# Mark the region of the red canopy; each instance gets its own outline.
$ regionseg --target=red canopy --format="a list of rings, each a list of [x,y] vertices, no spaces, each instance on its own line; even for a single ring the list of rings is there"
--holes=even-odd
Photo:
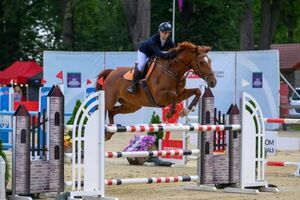
[[[10,66],[4,70],[0,72],[0,84],[10,84],[10,83],[13,78],[13,82],[20,83],[27,83],[27,80],[37,75],[38,74],[43,72],[43,68],[38,64],[34,61],[16,61]]]

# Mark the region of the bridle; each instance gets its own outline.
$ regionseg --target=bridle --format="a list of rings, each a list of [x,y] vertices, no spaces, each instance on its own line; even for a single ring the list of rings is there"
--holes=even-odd
[[[170,62],[169,62],[165,65],[161,65],[157,63],[157,66],[168,75],[172,78],[176,80],[177,82],[181,82],[185,80],[188,75],[188,73],[187,72],[183,80],[179,80],[181,79],[174,73],[169,70],[170,69],[169,66],[174,62],[176,62],[185,67],[188,66],[188,69],[192,69],[192,67],[190,67],[194,60],[191,61],[187,64],[184,63],[176,57]],[[196,61],[196,68],[199,69],[200,69],[200,64],[198,58],[199,57],[207,57],[208,60],[208,58],[206,53],[202,54],[199,54],[197,50],[198,50],[198,47],[196,47],[194,53],[195,58],[194,58]],[[200,74],[200,75],[205,81],[212,76],[214,76],[214,72],[208,73],[210,74],[205,75],[199,71],[198,73]]]

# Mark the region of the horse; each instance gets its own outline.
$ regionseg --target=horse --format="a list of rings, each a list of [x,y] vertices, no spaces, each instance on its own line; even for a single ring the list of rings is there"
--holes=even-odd
[[[188,71],[192,69],[194,73],[204,79],[209,87],[215,87],[217,81],[211,66],[211,60],[207,54],[211,49],[211,47],[205,46],[198,46],[189,42],[181,42],[176,47],[169,50],[176,52],[176,57],[172,59],[156,58],[154,61],[155,66],[150,74],[144,82],[147,87],[144,90],[141,80],[136,89],[135,94],[128,94],[127,89],[132,82],[123,78],[123,75],[133,68],[128,67],[114,69],[104,69],[98,76],[96,87],[96,91],[103,89],[105,90],[105,109],[108,113],[109,121],[110,124],[114,124],[114,116],[117,114],[123,114],[132,113],[144,106],[153,107],[164,107],[170,105],[170,110],[167,114],[167,118],[176,113],[176,103],[180,102],[194,95],[194,97],[188,108],[184,110],[182,114],[185,115],[195,107],[200,97],[201,93],[200,88],[195,88],[187,89],[185,88]],[[106,133],[105,140],[109,140],[114,133]],[[98,83],[102,78],[104,87]],[[117,101],[120,105],[116,105]]]

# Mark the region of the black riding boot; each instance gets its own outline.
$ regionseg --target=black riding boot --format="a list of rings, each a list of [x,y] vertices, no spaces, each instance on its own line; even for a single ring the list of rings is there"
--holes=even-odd
[[[127,90],[128,93],[133,94],[135,93],[136,87],[137,84],[140,79],[141,73],[137,68],[135,68],[132,81],[132,84]]]

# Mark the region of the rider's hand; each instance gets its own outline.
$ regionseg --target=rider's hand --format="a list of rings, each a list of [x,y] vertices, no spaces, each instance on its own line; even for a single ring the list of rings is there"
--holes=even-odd
[[[168,58],[171,58],[172,59],[176,57],[176,52],[172,51],[168,53]]]

